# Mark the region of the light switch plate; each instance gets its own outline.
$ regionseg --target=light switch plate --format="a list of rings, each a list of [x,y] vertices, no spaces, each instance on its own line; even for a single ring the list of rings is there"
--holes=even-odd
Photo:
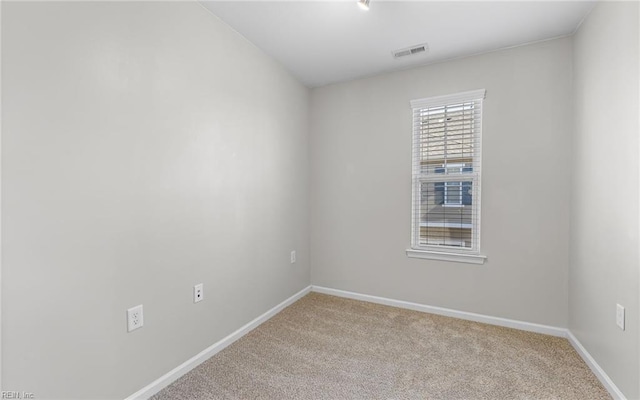
[[[620,329],[625,330],[625,309],[622,305],[618,304],[617,303],[616,312],[616,323]]]

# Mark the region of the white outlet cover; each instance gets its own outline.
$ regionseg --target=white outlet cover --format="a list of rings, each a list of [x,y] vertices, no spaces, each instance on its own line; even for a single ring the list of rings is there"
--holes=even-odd
[[[295,251],[291,251],[290,258],[292,264],[296,262],[296,251],[294,250]]]
[[[625,330],[625,308],[619,304],[617,304],[616,311],[616,323],[620,329]]]
[[[143,305],[138,305],[127,310],[127,324],[128,332],[141,328],[144,324],[143,309]]]
[[[196,303],[201,301],[204,299],[203,284],[201,283],[194,286],[194,303]]]

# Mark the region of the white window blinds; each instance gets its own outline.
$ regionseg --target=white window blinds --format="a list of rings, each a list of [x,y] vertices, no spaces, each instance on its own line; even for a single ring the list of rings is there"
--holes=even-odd
[[[480,254],[480,210],[482,105],[485,94],[485,89],[474,91],[410,101],[413,111],[413,153],[412,174],[413,184],[412,207],[412,248],[418,250],[427,250],[473,254]]]

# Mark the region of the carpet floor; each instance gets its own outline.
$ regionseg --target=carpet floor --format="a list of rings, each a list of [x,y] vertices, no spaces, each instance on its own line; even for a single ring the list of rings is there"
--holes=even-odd
[[[234,399],[580,399],[611,399],[609,395],[566,339],[320,294],[310,293],[202,364],[154,396],[153,400]]]

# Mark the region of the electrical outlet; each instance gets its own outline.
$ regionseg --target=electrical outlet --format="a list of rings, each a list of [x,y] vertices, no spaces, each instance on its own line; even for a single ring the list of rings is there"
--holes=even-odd
[[[623,330],[625,330],[625,308],[619,304],[617,304],[616,311],[616,324]]]
[[[203,284],[201,283],[194,286],[194,303],[196,303],[202,301],[204,297],[203,288]]]
[[[135,330],[142,327],[144,323],[143,314],[143,305],[138,305],[138,306],[131,308],[127,310],[128,332]]]
[[[290,256],[290,260],[292,264],[296,262],[296,251],[294,250],[295,251],[291,251]]]

